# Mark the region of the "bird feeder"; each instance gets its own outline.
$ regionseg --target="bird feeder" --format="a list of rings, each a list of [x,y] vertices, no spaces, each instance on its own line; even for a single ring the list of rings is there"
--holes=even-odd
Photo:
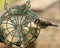
[[[32,27],[35,25],[31,22],[35,22],[33,21],[38,18],[34,13],[33,11],[29,9],[31,7],[30,0],[27,1],[26,4],[27,5],[23,5],[19,6],[20,5],[13,6],[9,8],[7,6],[6,0],[5,1],[5,5],[4,5],[6,12],[2,14],[2,16],[0,18],[0,42],[1,42],[9,46],[13,47],[17,46],[15,47],[25,48],[33,42],[35,41],[39,34],[40,30],[37,24],[36,27]]]

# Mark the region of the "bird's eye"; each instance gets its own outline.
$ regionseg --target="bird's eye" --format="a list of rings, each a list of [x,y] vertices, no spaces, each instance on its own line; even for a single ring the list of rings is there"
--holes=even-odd
[[[35,22],[36,23],[40,23],[40,19],[36,19]]]

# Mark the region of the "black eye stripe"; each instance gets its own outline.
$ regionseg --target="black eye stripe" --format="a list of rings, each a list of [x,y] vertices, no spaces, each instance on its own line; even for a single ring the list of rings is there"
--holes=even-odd
[[[40,23],[40,19],[36,19],[35,22],[36,23]]]

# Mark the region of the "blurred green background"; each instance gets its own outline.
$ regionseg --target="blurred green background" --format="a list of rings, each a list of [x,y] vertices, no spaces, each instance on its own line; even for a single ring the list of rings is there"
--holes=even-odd
[[[0,11],[3,7],[4,9],[4,6],[5,0],[0,0]],[[7,3],[10,4],[14,1],[12,0],[7,0]]]

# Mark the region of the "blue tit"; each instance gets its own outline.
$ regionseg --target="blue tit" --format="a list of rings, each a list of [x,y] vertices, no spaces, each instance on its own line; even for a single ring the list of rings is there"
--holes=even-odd
[[[39,25],[42,29],[47,27],[50,26],[58,27],[58,25],[56,25],[46,20],[42,19],[37,19],[36,18],[35,23]]]

